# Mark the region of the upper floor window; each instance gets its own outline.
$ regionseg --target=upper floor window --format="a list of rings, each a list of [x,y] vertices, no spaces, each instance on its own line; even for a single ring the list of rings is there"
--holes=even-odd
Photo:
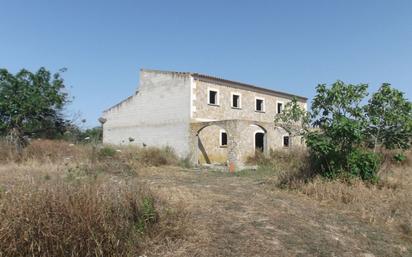
[[[230,94],[232,95],[232,105],[231,103],[232,108],[236,108],[240,109],[241,107],[241,95],[239,94],[234,93]]]
[[[277,113],[281,113],[283,110],[283,102],[277,102]]]
[[[218,90],[210,89],[208,91],[208,104],[213,105],[219,105],[219,94]]]
[[[256,98],[255,103],[256,101],[255,106],[255,110],[259,112],[263,112],[265,111],[264,100],[265,99],[260,98]]]

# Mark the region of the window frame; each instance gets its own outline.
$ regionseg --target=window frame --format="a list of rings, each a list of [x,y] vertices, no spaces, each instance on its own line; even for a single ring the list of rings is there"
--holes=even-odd
[[[285,109],[284,108],[285,105],[283,101],[276,101],[276,114],[278,114],[283,113],[281,112]],[[282,108],[281,106],[281,110],[279,113],[278,109],[278,105],[281,104]]]
[[[226,131],[222,129],[221,129],[219,133],[219,146],[222,148],[226,148],[228,145],[228,135]],[[223,136],[222,138],[223,133],[226,134],[226,143],[225,145],[221,144],[223,143]]]
[[[219,106],[220,104],[219,98],[220,94],[219,90],[214,88],[208,88],[207,93],[207,104],[213,106]],[[216,92],[216,98],[215,96],[216,103],[210,103],[210,92],[212,91]]]
[[[291,144],[291,139],[289,135],[283,135],[282,138],[282,147],[285,148],[289,148]],[[287,147],[284,143],[286,142],[284,141],[287,136],[288,140],[288,144]]]
[[[254,103],[255,107],[254,105],[255,112],[264,113],[265,113],[265,98],[261,97],[255,97],[255,101]],[[262,102],[262,110],[257,110],[257,100],[261,100]]]
[[[231,92],[231,108],[236,109],[242,109],[242,95],[240,93],[236,92]],[[234,95],[238,96],[239,97],[238,100],[238,106],[236,107],[235,108],[233,99]]]

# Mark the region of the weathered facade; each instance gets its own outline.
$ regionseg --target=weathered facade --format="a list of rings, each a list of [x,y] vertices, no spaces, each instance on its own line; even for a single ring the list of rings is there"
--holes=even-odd
[[[142,146],[172,146],[180,157],[190,157],[194,163],[227,163],[231,169],[241,168],[246,159],[257,151],[262,151],[266,154],[272,148],[285,148],[301,144],[300,138],[290,138],[284,130],[274,125],[273,119],[292,98],[296,97],[301,105],[306,108],[306,98],[242,83],[195,73],[175,72],[148,70],[141,70],[140,77],[140,86],[134,95],[105,111],[102,116],[103,126],[103,142],[111,144],[134,144]]]

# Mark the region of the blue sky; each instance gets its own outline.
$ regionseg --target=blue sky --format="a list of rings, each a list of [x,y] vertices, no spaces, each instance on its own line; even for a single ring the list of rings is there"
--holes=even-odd
[[[15,72],[22,68],[37,70],[41,65],[55,72],[64,67],[69,68],[64,77],[74,100],[67,110],[68,116],[79,111],[87,121],[87,127],[97,125],[102,110],[120,101],[133,93],[138,83],[138,70],[144,68],[198,72],[307,96],[311,98],[318,83],[331,83],[338,79],[352,83],[370,83],[370,90],[376,90],[382,82],[388,82],[406,93],[409,99],[412,94],[412,1],[366,0],[359,1],[339,0],[244,1],[240,0],[174,1],[88,1],[0,0],[0,67]]]

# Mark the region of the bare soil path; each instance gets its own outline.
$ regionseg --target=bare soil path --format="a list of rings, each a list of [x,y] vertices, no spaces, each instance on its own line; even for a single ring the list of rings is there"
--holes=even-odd
[[[139,173],[140,178],[155,191],[177,206],[184,206],[189,215],[187,224],[191,232],[187,239],[181,242],[171,244],[165,249],[154,249],[145,255],[149,256],[268,256],[363,256],[367,257],[378,256],[412,256],[412,250],[411,243],[395,232],[391,232],[363,221],[357,217],[322,205],[315,201],[297,193],[279,189],[252,177],[240,177],[219,172],[203,171],[183,171],[176,168],[156,168]]]

